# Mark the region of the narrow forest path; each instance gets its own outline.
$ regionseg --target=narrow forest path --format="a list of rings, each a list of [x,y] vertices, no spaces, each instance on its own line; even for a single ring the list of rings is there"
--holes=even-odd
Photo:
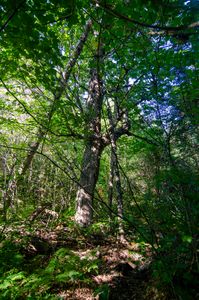
[[[131,243],[122,244],[115,238],[109,236],[105,238],[100,235],[95,234],[86,237],[80,235],[77,239],[66,233],[68,228],[62,228],[48,233],[36,232],[37,238],[32,240],[28,247],[29,251],[34,248],[37,251],[45,252],[49,246],[49,249],[56,248],[56,251],[63,247],[67,247],[75,256],[80,258],[80,260],[97,261],[97,265],[94,264],[93,271],[90,275],[91,282],[86,285],[85,282],[77,282],[60,290],[57,290],[57,294],[61,299],[76,300],[90,300],[105,299],[109,300],[138,299],[156,299],[155,292],[148,288],[151,278],[150,270],[151,256],[150,246],[145,252],[140,250],[139,244]]]
[[[1,281],[0,288],[9,280],[10,273],[14,270],[13,278],[18,278],[8,287],[15,291],[16,295],[11,293],[9,297],[3,296],[6,292],[6,287],[1,294],[1,299],[56,299],[79,300],[129,300],[133,299],[137,300],[158,299],[164,300],[168,298],[156,288],[151,275],[150,265],[152,261],[152,254],[150,246],[132,242],[120,243],[115,236],[106,233],[102,231],[95,232],[83,231],[74,226],[69,226],[63,222],[50,227],[45,223],[36,223],[30,227],[22,224],[8,227],[5,230],[4,235],[17,246],[16,250],[22,255],[21,264],[12,266],[12,259]],[[6,249],[6,242],[2,241],[1,246],[3,255],[13,255],[12,248],[10,254]]]

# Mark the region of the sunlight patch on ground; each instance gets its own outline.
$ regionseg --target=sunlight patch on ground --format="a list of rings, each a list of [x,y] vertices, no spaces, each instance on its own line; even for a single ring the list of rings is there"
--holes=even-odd
[[[70,290],[64,291],[57,295],[62,299],[73,300],[92,300],[97,299],[97,298],[93,296],[93,294],[92,289],[86,288],[77,288],[73,290]]]

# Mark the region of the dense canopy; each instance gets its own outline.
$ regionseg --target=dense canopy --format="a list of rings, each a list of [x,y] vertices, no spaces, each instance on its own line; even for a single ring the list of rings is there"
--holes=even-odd
[[[148,294],[125,295],[126,299],[181,299],[193,299],[197,296],[198,246],[198,174],[199,160],[197,148],[199,112],[198,67],[199,49],[198,45],[199,7],[197,1],[165,0],[158,1],[132,0],[67,0],[1,0],[0,7],[0,180],[1,197],[0,208],[2,215],[0,220],[2,245],[0,249],[3,258],[8,248],[19,251],[20,260],[26,260],[32,246],[36,249],[27,272],[11,260],[6,268],[1,260],[0,272],[4,275],[0,281],[0,298],[5,299],[57,299],[64,283],[85,278],[98,271],[88,262],[82,263],[68,247],[66,239],[64,245],[49,248],[49,238],[39,236],[38,230],[52,232],[57,228],[69,228],[70,234],[80,241],[77,246],[81,248],[82,236],[93,240],[93,234],[102,234],[100,239],[114,239],[123,245],[136,243],[146,256],[152,278],[160,291],[159,298]],[[110,293],[110,283],[95,288],[100,299],[121,299]],[[49,264],[31,274],[31,264],[37,269],[36,261],[41,253],[50,259]],[[50,274],[48,270],[54,261],[61,264],[63,256],[72,262],[70,266],[65,262],[70,274],[57,265]],[[25,233],[17,239],[21,226],[25,226]],[[30,288],[31,279],[36,273],[35,286]],[[65,298],[60,299],[84,299],[82,295]],[[44,252],[44,242],[51,254]],[[45,281],[44,290],[38,288]],[[47,215],[48,221],[40,219]],[[21,287],[16,288],[18,279]]]

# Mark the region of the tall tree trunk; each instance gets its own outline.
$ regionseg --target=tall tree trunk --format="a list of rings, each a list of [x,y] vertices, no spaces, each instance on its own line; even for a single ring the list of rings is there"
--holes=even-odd
[[[91,72],[91,79],[89,85],[89,95],[87,103],[87,130],[89,133],[83,157],[82,169],[79,183],[79,187],[77,192],[76,201],[77,205],[75,219],[77,223],[81,226],[89,226],[92,220],[92,212],[93,200],[94,192],[99,173],[100,158],[103,148],[102,140],[101,135],[101,121],[102,99],[102,82],[99,77],[99,73],[97,69],[93,69]]]
[[[119,235],[119,238],[122,243],[125,239],[124,236],[123,217],[123,196],[121,182],[120,174],[119,169],[117,152],[117,148],[116,141],[114,141],[114,148],[113,150],[114,154],[113,158],[114,160],[113,165],[114,163],[114,169],[115,179],[117,198],[118,216]]]
[[[114,121],[110,122],[110,127],[105,135],[101,133],[101,116],[103,96],[102,93],[102,82],[99,76],[99,62],[102,57],[102,47],[98,46],[98,56],[97,54],[98,62],[98,68],[91,71],[91,78],[89,86],[89,95],[87,105],[87,132],[89,132],[83,157],[82,169],[76,199],[77,206],[76,210],[75,219],[78,225],[86,227],[90,225],[92,221],[93,209],[93,200],[96,183],[98,178],[101,154],[104,148],[108,145],[112,144],[113,153],[116,154],[116,142],[118,138],[124,134],[128,134],[130,126],[129,123],[127,113],[123,112],[121,116],[122,125],[116,129],[117,121],[114,125]],[[122,236],[122,220],[123,214],[122,207],[122,193],[117,158],[118,157],[113,158],[114,164],[114,173],[116,177],[116,185],[118,204],[118,213],[120,217],[119,223],[121,238]]]
[[[108,118],[109,118],[110,128],[110,132],[111,152],[111,157],[112,179],[112,183],[116,182],[115,183],[117,200],[118,218],[119,234],[119,238],[122,243],[126,239],[124,238],[123,217],[123,196],[121,183],[119,167],[117,152],[117,140],[115,128],[115,124],[117,119],[117,114],[116,116],[117,109],[116,104],[114,108],[114,113],[112,113],[111,108],[109,102],[107,102]],[[123,115],[123,119],[124,125],[123,123],[124,129],[126,125],[129,129],[127,112],[125,113],[124,111]]]
[[[110,156],[111,154],[110,161],[110,171],[109,175],[108,190],[108,204],[110,208],[111,209],[112,209],[113,199],[113,193],[114,177],[114,155],[113,150],[111,147],[111,152]],[[112,213],[110,209],[109,216],[111,222],[112,217]]]

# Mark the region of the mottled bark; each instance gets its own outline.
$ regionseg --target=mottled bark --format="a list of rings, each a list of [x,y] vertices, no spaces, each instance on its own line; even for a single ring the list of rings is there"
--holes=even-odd
[[[99,173],[100,158],[103,148],[102,140],[100,135],[101,131],[101,123],[102,97],[102,82],[100,78],[97,69],[92,69],[91,74],[91,79],[89,85],[89,95],[87,103],[87,128],[88,136],[84,153],[83,158],[82,168],[76,200],[77,206],[75,218],[77,223],[81,226],[87,226],[91,224],[92,218],[92,212],[93,200],[94,192]]]
[[[95,188],[99,173],[100,159],[102,151],[106,146],[111,144],[112,152],[113,156],[112,161],[116,185],[118,205],[119,225],[120,237],[123,238],[123,232],[122,221],[123,215],[122,192],[119,171],[116,150],[116,140],[122,135],[128,133],[130,127],[127,112],[122,112],[120,120],[122,124],[118,129],[117,124],[117,119],[114,123],[111,116],[110,127],[106,134],[101,134],[101,114],[103,97],[102,96],[102,82],[99,76],[99,70],[93,69],[91,73],[91,78],[89,86],[89,95],[87,103],[87,117],[88,121],[87,128],[88,136],[83,157],[82,169],[76,199],[77,205],[75,219],[80,226],[89,226],[92,221],[93,209],[93,200]]]
[[[93,210],[93,197],[95,188],[98,178],[99,173],[100,157],[102,152],[102,148],[101,141],[96,139],[92,139],[94,140],[88,142],[84,152],[82,168],[77,195],[76,199],[77,205],[76,213],[75,218],[77,223],[82,226],[89,226],[92,220]]]

